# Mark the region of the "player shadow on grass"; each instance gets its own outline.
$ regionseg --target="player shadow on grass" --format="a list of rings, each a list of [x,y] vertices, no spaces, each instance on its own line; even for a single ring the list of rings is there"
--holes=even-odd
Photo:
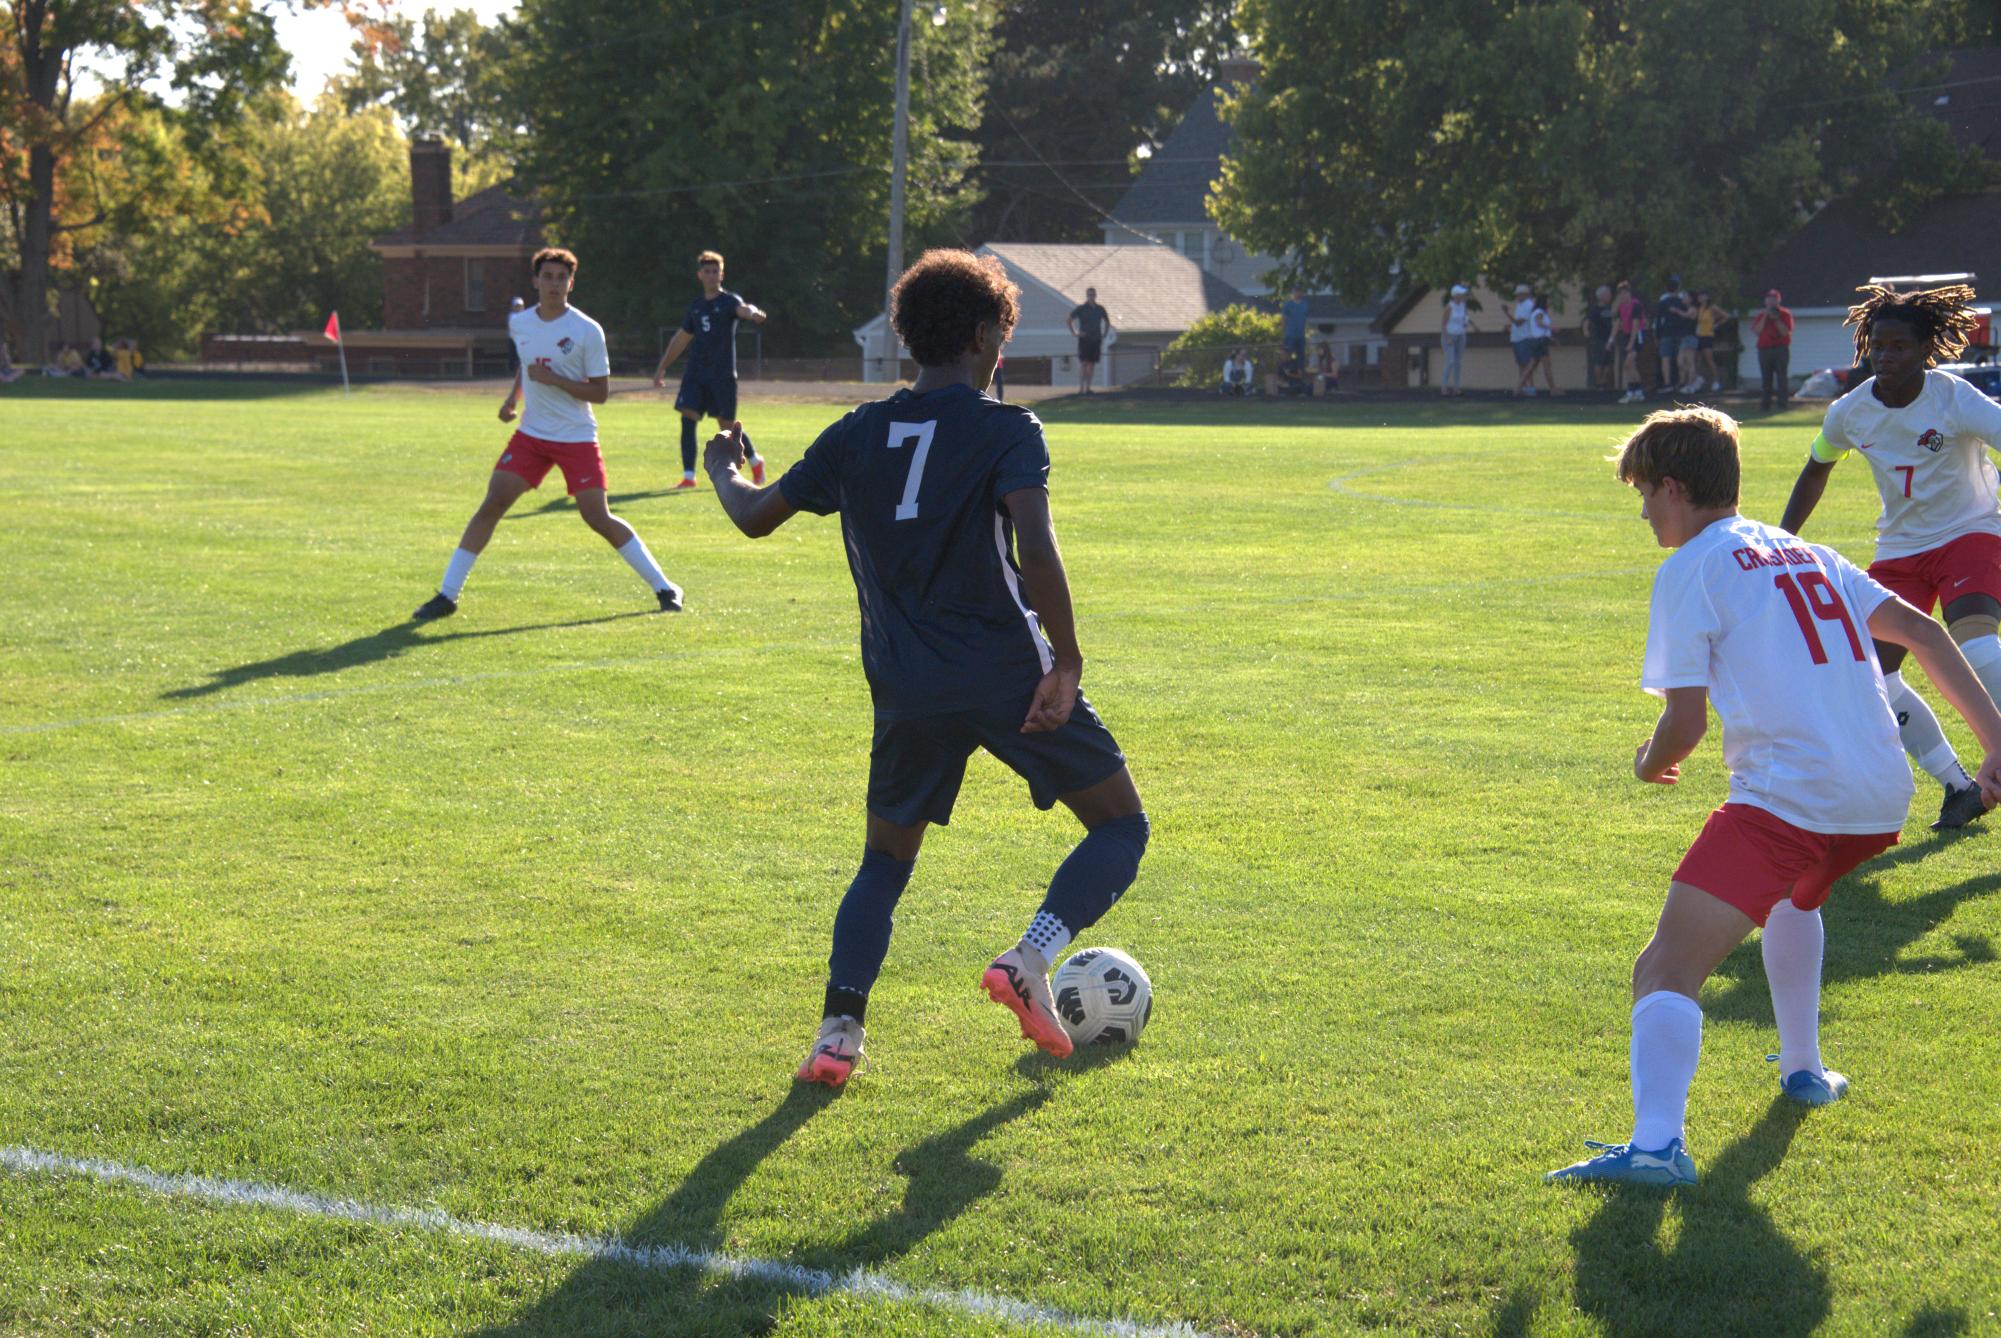
[[[559,494],[537,508],[511,510],[503,518],[503,523],[521,519],[575,511],[574,498]],[[608,494],[607,505],[613,507],[646,500],[698,495],[696,490],[670,488],[656,490]]]
[[[1753,1185],[1779,1166],[1808,1111],[1776,1094],[1757,1126],[1703,1165],[1700,1185],[1673,1192],[1638,1186],[1580,1191],[1604,1194],[1604,1202],[1571,1239],[1576,1252],[1574,1301],[1578,1309],[1597,1318],[1611,1334],[1740,1334],[1771,1338],[1804,1338],[1821,1324],[1831,1309],[1832,1285],[1825,1268],[1790,1242],[1749,1194]],[[1671,1247],[1660,1239],[1668,1212],[1679,1216]]]
[[[1914,898],[1892,900],[1883,895],[1883,873],[1919,861],[1961,840],[1982,839],[1979,829],[1964,829],[1898,847],[1837,884],[1823,910],[1827,933],[1823,973],[1823,986],[1891,974],[1924,974],[1988,963],[1998,957],[1992,942],[1982,934],[1954,934],[1954,951],[1901,958],[1902,951],[1936,929],[1960,904],[2001,892],[2001,873],[1980,875]],[[1769,992],[1762,965],[1761,948],[1755,939],[1747,939],[1720,965],[1702,999],[1705,1015],[1712,1019],[1773,1024]]]
[[[459,640],[589,626],[632,617],[647,616],[652,610],[636,610],[592,618],[500,628],[440,633],[421,623],[404,621],[334,646],[299,651],[212,672],[210,681],[161,692],[161,699],[174,700],[202,697],[264,679],[313,677],[398,657],[415,648]]]
[[[856,1270],[874,1270],[912,1250],[999,1187],[1004,1171],[972,1154],[975,1147],[996,1130],[1040,1108],[1058,1092],[1048,1075],[1096,1068],[1127,1053],[1124,1047],[1087,1047],[1064,1062],[1033,1053],[1016,1063],[1016,1071],[1037,1084],[897,1153],[891,1165],[904,1182],[900,1206],[836,1239],[815,1241],[810,1226],[801,1232],[806,1242],[774,1269],[737,1271],[689,1266],[648,1269],[610,1260],[589,1261],[527,1311],[504,1323],[480,1331],[476,1338],[541,1338],[545,1336],[674,1334],[678,1338],[740,1338],[772,1330],[786,1301],[825,1295]],[[832,1089],[796,1083],[778,1107],[707,1154],[661,1204],[634,1222],[620,1237],[626,1244],[733,1254],[722,1220],[730,1201],[761,1165],[814,1116],[839,1099]],[[874,1183],[815,1183],[787,1196],[801,1202],[815,1191],[850,1201],[877,1193]]]

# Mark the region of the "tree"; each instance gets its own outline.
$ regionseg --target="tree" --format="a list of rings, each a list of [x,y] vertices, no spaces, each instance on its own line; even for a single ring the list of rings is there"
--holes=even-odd
[[[522,60],[510,92],[525,127],[519,175],[540,188],[551,230],[581,255],[577,300],[613,330],[652,339],[655,328],[679,322],[694,286],[694,255],[708,247],[725,253],[731,280],[774,314],[763,335],[774,347],[819,351],[852,346],[846,331],[881,306],[888,203],[896,5],[878,0],[794,0],[786,4],[725,5],[718,0],[655,0],[640,9],[623,0],[526,0],[505,27]],[[906,244],[912,255],[927,242],[959,239],[974,191],[969,179],[991,15],[985,3],[926,1],[914,35]]]
[[[351,113],[374,105],[391,107],[406,132],[433,131],[443,133],[465,150],[481,150],[510,129],[506,77],[512,54],[501,29],[482,26],[476,11],[461,9],[447,13],[430,10],[417,19],[398,14],[381,23],[359,25],[349,70],[336,79],[334,88]]]
[[[0,66],[0,134],[4,134],[11,171],[4,190],[16,268],[5,287],[9,319],[30,362],[45,357],[50,259],[61,231],[97,225],[98,216],[58,220],[59,178],[67,162],[102,129],[107,119],[148,99],[147,89],[165,86],[178,101],[177,111],[198,141],[239,114],[247,96],[282,79],[288,62],[276,41],[271,9],[232,0],[0,0],[0,34],[7,54]],[[80,105],[77,100],[78,75],[88,73],[111,92]]]
[[[1289,259],[1290,273],[1364,301],[1394,269],[1431,286],[1480,274],[1543,284],[1679,269],[1728,290],[1829,197],[1859,189],[1887,213],[1987,180],[1987,168],[1894,91],[1947,29],[1942,5],[1910,0],[1589,0],[1383,0],[1367,5],[1329,5],[1307,0],[1245,0],[1241,18],[1265,69],[1225,106],[1239,139],[1211,205],[1219,224],[1244,243]]]
[[[978,134],[985,199],[974,211],[972,231],[975,240],[1095,241],[1102,218],[1130,185],[1140,162],[1136,150],[1155,151],[1216,74],[1216,61],[1235,45],[1230,5],[1208,0],[1104,0],[1092,6],[1070,0],[1005,0],[1000,6],[984,116]]]

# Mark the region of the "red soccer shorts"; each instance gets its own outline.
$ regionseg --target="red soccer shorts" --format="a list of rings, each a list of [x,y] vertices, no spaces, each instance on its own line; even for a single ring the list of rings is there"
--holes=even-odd
[[[607,488],[605,465],[597,442],[555,442],[533,437],[518,431],[513,434],[495,466],[495,470],[512,473],[524,479],[531,489],[537,487],[552,467],[560,468],[571,496],[588,489]]]
[[[1968,594],[1983,594],[2001,600],[2001,536],[1984,533],[1964,535],[1937,548],[1905,557],[1874,562],[1867,572],[1876,581],[1929,615],[1936,603],[1947,604]]]
[[[1689,884],[1736,908],[1763,927],[1773,907],[1788,896],[1800,910],[1812,911],[1825,902],[1833,884],[1859,865],[1899,842],[1899,834],[1823,834],[1804,830],[1757,806],[1728,802],[1710,815],[1703,829],[1674,873],[1674,881]]]

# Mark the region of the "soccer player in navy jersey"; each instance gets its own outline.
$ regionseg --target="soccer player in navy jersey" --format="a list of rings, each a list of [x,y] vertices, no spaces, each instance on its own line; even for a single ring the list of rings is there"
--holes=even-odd
[[[666,370],[684,350],[693,345],[675,404],[681,416],[681,452],[684,475],[676,489],[696,489],[696,426],[703,415],[713,416],[720,425],[736,420],[737,380],[734,327],[740,319],[763,325],[769,314],[723,287],[724,259],[718,252],[706,250],[699,255],[697,274],[705,295],[691,305],[680,328],[671,338],[653,377],[655,387],[664,387]],[[755,485],[764,483],[764,461],[752,450],[748,458]]]
[[[750,538],[768,535],[799,511],[839,514],[861,613],[862,657],[875,708],[864,856],[836,917],[821,1028],[796,1078],[839,1087],[861,1058],[867,998],[888,950],[894,908],[908,883],[928,825],[948,823],[970,754],[982,746],[1024,778],[1039,809],[1063,802],[1086,828],[1018,942],[991,961],[980,981],[992,999],[1014,1012],[1023,1036],[1059,1058],[1073,1049],[1054,1009],[1047,976],[1053,956],[1105,913],[1134,881],[1149,835],[1148,820],[1120,749],[1079,689],[1082,670],[1067,579],[1051,522],[1047,484],[1049,456],[1041,425],[1026,408],[1000,403],[984,393],[1019,311],[1019,293],[995,258],[934,249],[904,273],[893,290],[892,324],[921,369],[913,387],[859,407],[826,429],[774,487],[758,488],[739,473],[748,441],[741,424],[731,424],[707,445],[706,466],[729,518]]]

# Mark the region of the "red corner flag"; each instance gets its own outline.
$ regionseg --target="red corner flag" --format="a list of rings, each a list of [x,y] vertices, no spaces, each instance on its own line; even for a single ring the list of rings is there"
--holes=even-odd
[[[324,337],[337,344],[341,343],[341,335],[338,314],[336,310],[330,315],[323,332]]]

